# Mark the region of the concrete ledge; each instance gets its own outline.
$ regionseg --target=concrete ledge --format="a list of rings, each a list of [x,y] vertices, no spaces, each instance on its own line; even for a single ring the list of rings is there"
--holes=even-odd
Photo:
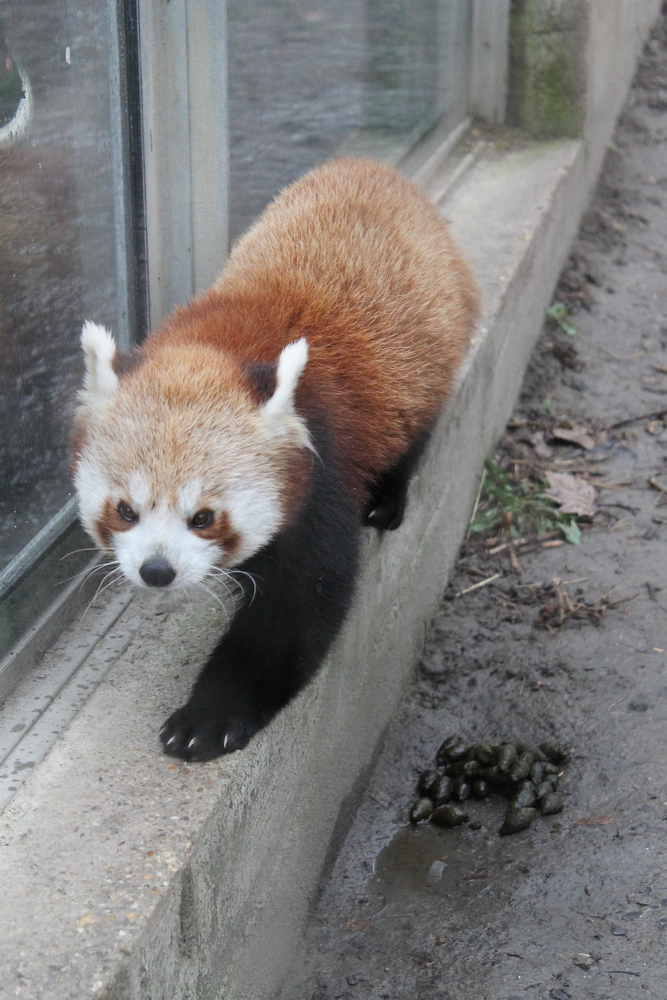
[[[240,755],[203,765],[174,763],[160,754],[156,735],[164,716],[182,700],[222,624],[220,609],[211,604],[190,605],[165,615],[133,604],[126,614],[144,616],[138,634],[0,819],[0,883],[3,889],[3,932],[0,939],[0,995],[51,1000],[95,996],[118,1000],[178,1000],[182,998],[270,998],[291,959],[339,817],[349,803],[404,692],[468,520],[481,464],[509,416],[556,280],[592,188],[625,87],[618,87],[594,140],[543,143],[478,162],[443,210],[478,274],[486,302],[483,320],[455,395],[439,423],[412,490],[408,518],[399,532],[382,537],[369,530],[355,609],[327,665],[311,686]]]

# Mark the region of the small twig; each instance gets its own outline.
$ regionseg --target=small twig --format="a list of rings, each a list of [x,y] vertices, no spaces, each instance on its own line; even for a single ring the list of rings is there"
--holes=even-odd
[[[522,696],[523,694],[525,683],[526,677],[525,679],[525,675],[522,679],[521,687],[519,692],[519,696]]]
[[[515,610],[518,608],[516,602],[511,600],[501,593],[496,593],[492,596],[494,597],[494,601],[502,606]]]
[[[455,594],[455,599],[487,585],[501,577],[501,573],[497,573],[492,576],[473,585]]]
[[[531,540],[527,538],[521,538],[517,539],[514,539],[496,546],[488,550],[488,555],[494,555],[512,546],[526,544]]]
[[[632,423],[651,418],[661,418],[667,414],[667,409],[664,408],[657,411],[655,411],[618,421],[607,426],[608,430],[614,429],[628,425]]]
[[[651,365],[652,369],[658,372],[665,374],[667,374],[667,367],[659,365]]]
[[[489,550],[488,554],[495,554],[511,546],[517,547],[518,546],[531,545],[529,546],[543,545],[552,539],[559,539],[562,531],[558,530],[538,535],[533,538],[525,537],[512,540]],[[527,554],[526,550],[521,554]]]
[[[458,564],[458,568],[463,571],[469,575],[485,578],[485,572],[462,561]]]
[[[517,557],[513,544],[509,549],[509,557],[512,568],[518,575],[522,574],[523,568],[520,563]]]
[[[640,977],[640,973],[638,972],[623,970],[605,970],[606,974],[621,974],[628,975],[636,977]]]
[[[639,594],[636,594],[607,604],[602,605],[598,610],[602,611],[611,608],[615,607],[632,600],[639,596]]]
[[[470,525],[474,521],[480,501],[481,495],[487,472],[486,466],[484,467],[481,478],[476,498],[470,519],[468,531],[466,537],[466,543],[470,536]]]
[[[596,484],[599,488],[604,489],[620,489],[635,484],[637,478],[633,478],[612,483],[600,482]]]
[[[626,699],[628,696],[627,694],[620,699],[610,705],[607,710],[609,711],[616,706]]]
[[[659,491],[662,493],[667,494],[667,488],[658,483],[655,477],[650,477],[647,482],[650,487]]]

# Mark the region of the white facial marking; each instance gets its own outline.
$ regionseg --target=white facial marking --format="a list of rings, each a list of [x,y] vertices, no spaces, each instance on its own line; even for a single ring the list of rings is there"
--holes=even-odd
[[[272,482],[261,483],[261,488],[252,483],[235,485],[225,492],[225,505],[232,527],[241,537],[241,543],[229,565],[237,565],[268,543],[278,531],[282,520],[282,512],[278,490]]]
[[[86,530],[95,538],[97,537],[95,525],[102,513],[110,490],[109,484],[104,475],[101,467],[93,458],[82,457],[77,466],[75,474],[75,484],[77,492],[81,520]]]
[[[129,495],[127,500],[134,509],[139,510],[147,505],[150,499],[150,485],[146,477],[140,471],[136,471],[129,476],[128,485],[128,489]]]
[[[203,485],[201,477],[197,477],[184,485],[179,491],[178,508],[183,518],[186,519],[193,516],[201,506],[201,498],[203,490]]]

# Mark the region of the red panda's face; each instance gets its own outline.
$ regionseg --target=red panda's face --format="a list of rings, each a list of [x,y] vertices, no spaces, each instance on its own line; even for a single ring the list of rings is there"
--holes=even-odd
[[[284,481],[295,451],[310,447],[307,429],[292,407],[293,389],[306,361],[307,349],[304,340],[285,349],[279,361],[275,393],[259,406],[240,382],[228,359],[211,348],[178,348],[148,361],[119,380],[113,370],[114,342],[104,329],[87,323],[82,338],[87,357],[87,375],[76,420],[78,442],[75,459],[75,481],[83,525],[102,548],[113,552],[126,579],[140,587],[181,587],[201,583],[219,568],[235,567],[264,546],[276,535],[285,521],[289,485]]]

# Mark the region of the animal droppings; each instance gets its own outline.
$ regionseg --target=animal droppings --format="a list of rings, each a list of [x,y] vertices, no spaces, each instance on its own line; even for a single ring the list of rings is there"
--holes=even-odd
[[[460,737],[450,735],[440,746],[436,755],[437,768],[421,772],[418,783],[419,797],[411,807],[410,818],[412,824],[431,821],[441,826],[452,827],[468,823],[470,829],[479,829],[482,825],[477,819],[471,822],[467,813],[457,805],[473,797],[481,801],[496,793],[509,801],[504,821],[498,832],[502,837],[528,829],[538,815],[549,816],[561,812],[565,805],[559,788],[560,768],[567,758],[566,752],[552,741],[545,741],[535,748],[513,738],[498,745],[479,743],[467,747]]]
[[[446,827],[453,827],[467,823],[469,820],[469,815],[456,805],[447,805],[434,810],[432,816],[432,820],[438,825]]]
[[[421,798],[414,803],[411,809],[410,816],[411,822],[416,823],[426,821],[430,819],[434,810],[433,802],[428,798]]]

